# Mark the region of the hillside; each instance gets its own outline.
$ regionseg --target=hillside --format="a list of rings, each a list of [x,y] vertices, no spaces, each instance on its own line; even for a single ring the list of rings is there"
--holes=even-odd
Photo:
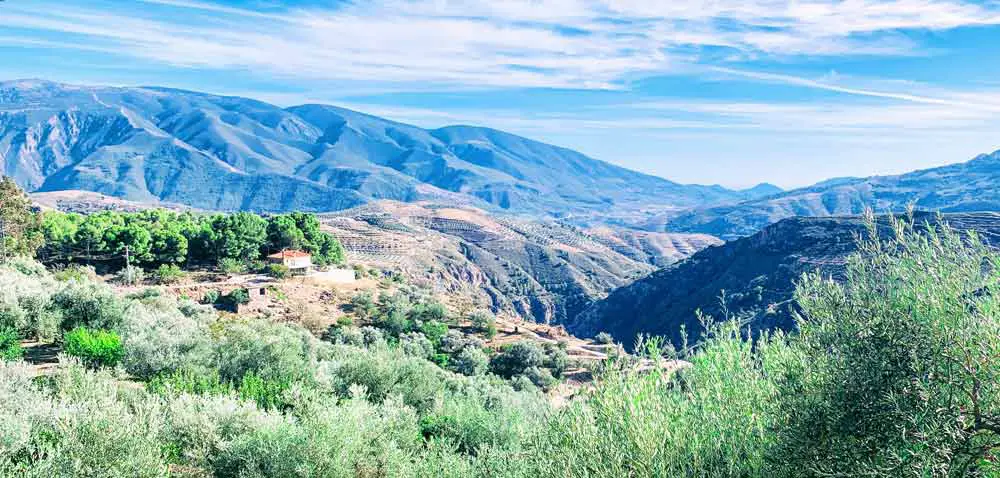
[[[657,216],[645,224],[646,229],[707,233],[727,240],[752,234],[769,224],[794,216],[820,217],[859,214],[869,207],[878,212],[902,212],[911,202],[920,210],[946,212],[1000,211],[1000,150],[966,162],[890,176],[877,176],[866,178],[844,178],[825,181],[812,186],[772,195],[731,205],[692,209],[679,214],[669,213]]]
[[[338,211],[379,199],[406,201],[434,200],[545,215],[589,214],[650,206],[662,210],[726,203],[758,196],[758,190],[732,191],[716,186],[683,185],[619,167],[572,151],[491,129],[463,126],[427,130],[332,106],[304,105],[285,109],[255,100],[152,87],[132,88],[86,87],[31,80],[0,83],[0,150],[4,173],[30,192],[85,190],[139,202],[165,201],[209,210],[304,211]]]
[[[696,337],[702,329],[696,315],[697,309],[714,318],[722,318],[728,312],[746,319],[753,330],[778,328],[787,330],[793,327],[791,312],[794,283],[803,273],[819,270],[834,277],[841,277],[846,257],[856,250],[855,236],[865,231],[859,217],[837,217],[833,218],[795,218],[782,220],[751,236],[700,251],[684,261],[663,269],[615,291],[583,312],[568,324],[569,331],[581,336],[590,336],[605,330],[629,346],[638,334],[663,335],[680,344],[682,326]],[[1000,245],[1000,213],[944,214],[945,221],[958,230],[976,230],[989,244]],[[919,214],[917,222],[936,221],[935,214]],[[725,291],[725,310],[722,305],[723,291]]]
[[[343,243],[350,262],[402,272],[413,282],[465,302],[468,307],[488,307],[508,316],[518,316],[545,323],[563,323],[612,290],[654,270],[656,266],[673,262],[719,241],[711,236],[657,233],[639,233],[611,228],[589,231],[559,222],[491,215],[479,209],[383,201],[354,209],[321,216],[324,227]]]

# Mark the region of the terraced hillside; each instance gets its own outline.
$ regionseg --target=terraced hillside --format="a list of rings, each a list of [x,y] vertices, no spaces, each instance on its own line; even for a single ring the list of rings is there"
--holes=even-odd
[[[584,338],[605,330],[629,346],[639,333],[666,336],[676,343],[682,342],[682,326],[696,338],[703,329],[695,314],[699,310],[713,318],[735,315],[747,321],[752,330],[794,328],[792,317],[794,282],[805,272],[819,270],[836,278],[840,277],[847,256],[856,250],[856,236],[865,230],[859,217],[837,217],[833,218],[795,218],[782,220],[749,237],[705,249],[684,260],[616,290],[581,313],[567,324],[568,331]],[[989,244],[1000,247],[1000,213],[964,213],[942,215],[945,222],[960,230],[975,230]],[[918,223],[938,221],[936,214],[920,213],[916,218]]]
[[[467,298],[469,307],[486,306],[503,313],[546,323],[563,323],[614,289],[654,270],[656,264],[669,263],[718,241],[710,236],[656,233],[641,233],[643,240],[636,240],[636,233],[606,228],[593,232],[558,222],[492,216],[479,209],[382,201],[346,211],[321,216],[324,226],[344,244],[350,261],[390,269],[399,269],[412,280],[435,288],[452,296]]]

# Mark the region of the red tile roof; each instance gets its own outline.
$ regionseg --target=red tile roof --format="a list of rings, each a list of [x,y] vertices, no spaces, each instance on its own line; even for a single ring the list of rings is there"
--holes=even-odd
[[[303,251],[293,250],[287,250],[267,256],[270,259],[299,258],[311,257],[311,254]]]

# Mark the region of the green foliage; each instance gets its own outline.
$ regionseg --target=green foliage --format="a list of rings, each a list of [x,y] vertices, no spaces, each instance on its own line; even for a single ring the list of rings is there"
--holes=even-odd
[[[360,320],[369,320],[377,314],[378,310],[373,300],[371,292],[363,291],[352,297],[348,305],[347,310],[355,314]]]
[[[221,296],[221,291],[214,289],[210,289],[205,292],[200,302],[202,304],[214,304],[218,302]]]
[[[288,214],[275,216],[270,219],[267,226],[268,246],[270,250],[295,249],[300,249],[310,253],[315,264],[321,266],[344,263],[344,251],[341,244],[331,235],[320,230],[320,225],[315,215],[306,213],[295,212]]]
[[[78,327],[65,334],[63,340],[63,350],[68,354],[79,358],[90,367],[112,367],[118,364],[124,356],[124,349],[119,335],[113,331],[101,330],[94,330],[83,327]]]
[[[45,307],[50,311],[52,317],[58,317],[61,321],[60,328],[65,331],[83,326],[92,328],[112,330],[120,326],[124,319],[126,304],[109,289],[93,283],[70,283],[53,293]]]
[[[220,296],[216,302],[221,305],[229,308],[234,309],[241,305],[249,304],[250,300],[249,290],[245,288],[236,288],[226,294]]]
[[[184,277],[184,273],[176,264],[161,264],[154,272],[154,279],[159,284],[174,284],[180,282]]]
[[[523,340],[518,342],[505,346],[499,354],[495,356],[491,362],[490,367],[492,372],[506,378],[510,378],[514,376],[523,374],[530,368],[543,366],[546,358],[545,352],[541,346],[535,342]]]
[[[70,265],[54,272],[53,275],[57,280],[65,282],[70,281],[82,282],[95,280],[97,276],[95,269],[91,266],[81,265]]]
[[[132,376],[147,381],[146,390],[123,386],[110,372],[63,364],[44,379],[35,379],[23,362],[0,363],[0,476],[161,476],[187,469],[209,476],[772,477],[813,476],[997,476],[1000,366],[1000,258],[974,237],[962,238],[947,229],[931,233],[897,222],[888,242],[865,241],[840,284],[811,274],[798,284],[799,332],[764,334],[749,343],[735,321],[710,324],[701,344],[672,353],[685,362],[665,361],[661,341],[644,341],[645,359],[618,354],[597,370],[595,382],[558,408],[536,391],[552,387],[569,363],[562,346],[520,341],[502,349],[488,367],[481,343],[457,330],[442,330],[426,298],[409,289],[381,297],[371,314],[377,324],[398,323],[400,329],[342,326],[331,330],[331,342],[321,342],[301,328],[265,320],[220,320],[209,307],[152,295],[122,299],[87,281],[59,281],[30,263],[0,266],[0,320],[9,342],[47,320],[80,328],[66,334],[65,343],[110,343],[120,335],[121,363]],[[436,347],[420,328],[438,336]]]
[[[20,337],[15,329],[9,327],[0,328],[0,360],[6,361],[19,360],[23,355],[24,351],[20,343]]]
[[[145,271],[139,267],[130,265],[120,270],[116,275],[114,281],[120,284],[130,286],[134,286],[142,284],[145,279]]]
[[[3,176],[0,180],[0,227],[4,233],[0,237],[0,261],[4,261],[13,256],[34,256],[37,250],[44,242],[41,215],[36,213],[33,209],[32,202],[10,177]]]
[[[218,259],[237,259],[241,261],[247,261],[254,260],[260,257],[261,247],[267,241],[267,221],[259,216],[251,213],[241,212],[235,214],[214,216],[211,221],[212,227],[216,233],[214,246]]]
[[[314,263],[321,265],[343,262],[344,254],[341,244],[329,234],[320,231],[315,215],[302,213],[274,216],[268,219],[249,213],[205,215],[153,209],[135,213],[108,211],[84,216],[57,212],[47,212],[37,218],[36,242],[45,241],[39,256],[46,262],[62,264],[85,261],[99,261],[116,266],[123,265],[127,251],[133,263],[153,268],[163,265],[200,264],[217,264],[227,273],[243,272],[247,265],[259,259],[262,252],[290,248],[303,249],[313,254]]]
[[[453,358],[450,363],[454,370],[459,373],[470,376],[481,375],[485,373],[489,366],[489,358],[480,348],[470,347],[466,347]]]
[[[420,326],[420,330],[430,341],[436,348],[441,346],[442,339],[448,334],[448,325],[432,320],[424,323]]]
[[[268,264],[265,269],[265,273],[270,276],[277,279],[284,279],[288,277],[290,273],[290,271],[288,267],[282,264]]]
[[[469,320],[474,328],[481,333],[488,339],[494,338],[498,332],[496,323],[496,319],[494,315],[488,311],[482,310],[475,310],[469,316]]]
[[[774,456],[779,469],[819,475],[847,469],[879,470],[890,476],[997,476],[994,452],[1000,448],[1000,312],[1000,256],[974,235],[965,238],[947,228],[915,225],[905,219],[890,221],[892,241],[865,240],[847,265],[846,280],[840,285],[814,274],[804,277],[795,295],[802,309],[798,318],[800,333],[796,340],[803,357],[788,369],[781,409],[788,419],[778,431],[780,440]],[[879,233],[873,218],[869,218],[869,238]]]
[[[223,273],[232,275],[245,273],[247,270],[247,266],[245,262],[236,258],[225,257],[220,259],[217,264],[218,269]]]

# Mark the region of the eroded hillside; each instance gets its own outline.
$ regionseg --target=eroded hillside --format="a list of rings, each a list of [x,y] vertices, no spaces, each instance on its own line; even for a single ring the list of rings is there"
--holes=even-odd
[[[350,261],[390,269],[399,269],[413,281],[468,300],[470,305],[490,307],[497,311],[548,323],[561,323],[572,317],[612,290],[653,271],[655,265],[669,263],[719,241],[709,236],[659,233],[639,233],[608,228],[590,231],[557,222],[492,216],[479,209],[389,202],[379,203],[320,217],[324,224],[344,245]]]

